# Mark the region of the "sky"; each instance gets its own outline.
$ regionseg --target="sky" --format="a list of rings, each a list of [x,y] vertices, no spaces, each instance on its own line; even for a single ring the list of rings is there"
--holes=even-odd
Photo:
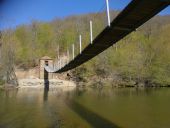
[[[15,27],[23,24],[27,24],[31,23],[32,20],[45,21],[51,21],[54,19],[58,18],[62,18],[73,15],[78,15],[90,13],[94,12],[98,12],[104,9],[105,7],[105,0],[0,0],[0,29],[15,28]],[[110,8],[116,10],[121,10],[132,0],[109,0],[110,2]],[[165,15],[170,14],[170,7],[168,7],[168,8],[161,12],[160,15]]]

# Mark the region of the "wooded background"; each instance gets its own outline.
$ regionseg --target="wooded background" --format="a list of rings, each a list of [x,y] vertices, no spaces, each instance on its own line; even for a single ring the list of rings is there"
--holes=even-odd
[[[170,85],[170,16],[156,16],[136,31],[132,33],[128,36],[109,49],[93,59],[87,63],[72,71],[79,81],[84,81],[96,79],[104,79],[111,78],[115,81],[135,81],[136,83],[140,82],[144,83],[164,85]],[[37,66],[39,58],[46,55],[55,58],[58,56],[58,46],[60,49],[60,55],[66,53],[69,45],[70,53],[71,55],[71,45],[75,42],[76,50],[77,55],[79,51],[78,37],[80,33],[82,37],[83,48],[90,43],[89,31],[89,21],[92,20],[93,24],[94,37],[104,28],[105,22],[104,18],[106,13],[102,13],[98,14],[90,14],[79,16],[72,16],[62,19],[56,19],[50,22],[46,22],[34,21],[29,25],[22,25],[10,30],[6,30],[2,31],[1,40],[1,59],[1,69],[0,73],[5,71],[1,71],[9,68],[2,69],[2,67],[6,66],[6,63],[12,63],[13,60],[16,67],[27,69]],[[119,13],[112,10],[111,15],[114,17]],[[1,79],[4,74],[1,73]]]

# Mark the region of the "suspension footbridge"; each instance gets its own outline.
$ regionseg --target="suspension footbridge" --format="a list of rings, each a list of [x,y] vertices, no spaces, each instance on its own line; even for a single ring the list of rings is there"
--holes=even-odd
[[[90,21],[90,28],[91,41],[88,46],[84,49],[82,51],[81,36],[80,37],[80,53],[76,56],[74,58],[74,44],[73,47],[73,56],[72,60],[71,60],[62,66],[55,67],[45,66],[45,70],[50,73],[60,73],[68,71],[77,67],[88,61],[115,44],[120,40],[122,39],[142,25],[157,14],[164,9],[169,6],[170,2],[170,0],[132,0],[123,10],[113,21],[110,21],[109,5],[109,1],[107,0],[106,0],[107,10],[107,19],[108,23],[106,27],[97,36],[93,40],[92,25],[92,21]]]

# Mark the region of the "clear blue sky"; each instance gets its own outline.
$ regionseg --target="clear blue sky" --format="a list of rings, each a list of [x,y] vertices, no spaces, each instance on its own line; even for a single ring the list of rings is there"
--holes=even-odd
[[[49,21],[50,21],[56,18],[62,18],[67,16],[74,15],[84,14],[92,12],[97,12],[102,8],[105,3],[105,0],[3,0],[5,1],[4,3],[0,3],[0,29],[9,28],[13,28],[17,26],[17,25],[26,24],[30,23],[32,20]],[[120,10],[128,4],[131,0],[110,0],[110,4],[111,8],[116,10]],[[167,9],[160,13],[162,15],[170,14],[170,7],[167,8]]]

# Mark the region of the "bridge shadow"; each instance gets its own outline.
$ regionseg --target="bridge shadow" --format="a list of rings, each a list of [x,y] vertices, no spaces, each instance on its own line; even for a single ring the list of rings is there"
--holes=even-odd
[[[87,108],[78,103],[78,102],[70,100],[71,101],[66,102],[66,103],[69,107],[70,108],[85,120],[90,124],[92,124],[90,125],[94,127],[92,128],[122,128],[120,127],[115,124],[114,124],[108,120],[93,112]]]

